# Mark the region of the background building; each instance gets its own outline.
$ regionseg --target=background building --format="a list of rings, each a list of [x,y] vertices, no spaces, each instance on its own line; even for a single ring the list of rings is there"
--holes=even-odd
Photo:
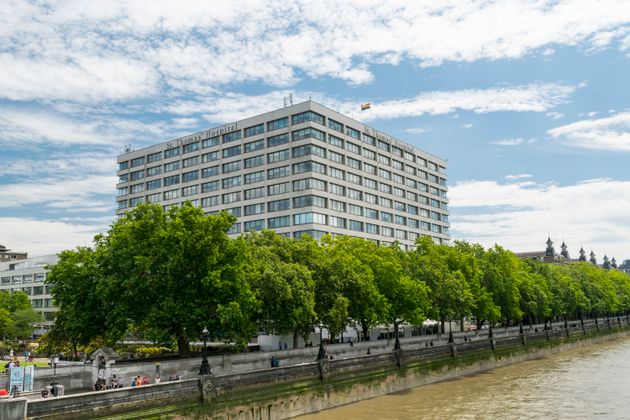
[[[449,231],[445,161],[314,102],[308,101],[138,150],[119,155],[117,214],[121,215],[142,202],[160,203],[166,208],[189,200],[210,214],[225,210],[236,216],[238,221],[229,233],[236,234],[252,230],[273,229],[280,234],[297,237],[307,233],[318,239],[325,233],[341,234],[367,238],[385,244],[396,240],[410,248],[420,234],[429,235],[438,243],[449,242]]]
[[[21,253],[24,257],[24,259],[0,262],[0,290],[7,290],[11,292],[18,291],[22,291],[27,294],[34,310],[41,313],[44,320],[43,324],[34,328],[35,332],[41,334],[46,327],[52,325],[54,318],[54,314],[57,309],[53,307],[53,301],[51,293],[51,286],[45,284],[48,273],[46,266],[54,264],[58,261],[57,255],[50,255],[27,258],[27,253]]]

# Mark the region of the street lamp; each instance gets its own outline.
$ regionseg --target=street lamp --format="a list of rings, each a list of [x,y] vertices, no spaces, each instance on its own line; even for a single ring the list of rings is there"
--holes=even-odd
[[[320,340],[318,356],[318,360],[321,360],[326,359],[326,352],[323,343],[323,336],[322,334],[324,325],[320,322],[318,326],[319,326],[320,330]]]
[[[211,373],[210,371],[210,367],[208,362],[207,357],[206,345],[209,332],[206,327],[202,330],[203,340],[203,351],[202,362],[200,368],[199,375],[207,375]]]

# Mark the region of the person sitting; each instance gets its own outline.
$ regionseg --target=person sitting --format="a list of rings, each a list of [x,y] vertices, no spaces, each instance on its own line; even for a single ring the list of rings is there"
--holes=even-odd
[[[142,379],[142,385],[147,385],[149,384],[149,380],[148,375],[145,374]]]

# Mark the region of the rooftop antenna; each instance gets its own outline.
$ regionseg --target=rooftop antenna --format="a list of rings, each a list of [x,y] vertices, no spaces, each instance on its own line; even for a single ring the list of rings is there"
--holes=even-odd
[[[284,105],[284,107],[287,107],[287,97],[283,97]]]
[[[127,153],[132,151],[131,144],[127,143],[123,146],[124,153]]]
[[[289,95],[289,99],[290,105],[293,105],[293,95],[291,92]]]

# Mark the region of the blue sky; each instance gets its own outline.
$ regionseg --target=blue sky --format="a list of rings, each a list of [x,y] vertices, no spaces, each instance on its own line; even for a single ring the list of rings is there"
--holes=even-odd
[[[630,146],[630,4],[626,1],[392,1],[252,2],[156,1],[150,4],[138,1],[3,1],[0,5],[0,244],[39,255],[89,244],[94,234],[105,231],[114,218],[116,157],[128,143],[135,149],[280,107],[290,92],[297,102],[311,98],[448,160],[451,236],[489,246],[497,243],[515,251],[539,250],[549,234],[558,246],[564,240],[575,257],[580,247],[621,260],[630,258],[630,175],[628,169]],[[360,112],[360,103],[372,102],[372,110]]]

